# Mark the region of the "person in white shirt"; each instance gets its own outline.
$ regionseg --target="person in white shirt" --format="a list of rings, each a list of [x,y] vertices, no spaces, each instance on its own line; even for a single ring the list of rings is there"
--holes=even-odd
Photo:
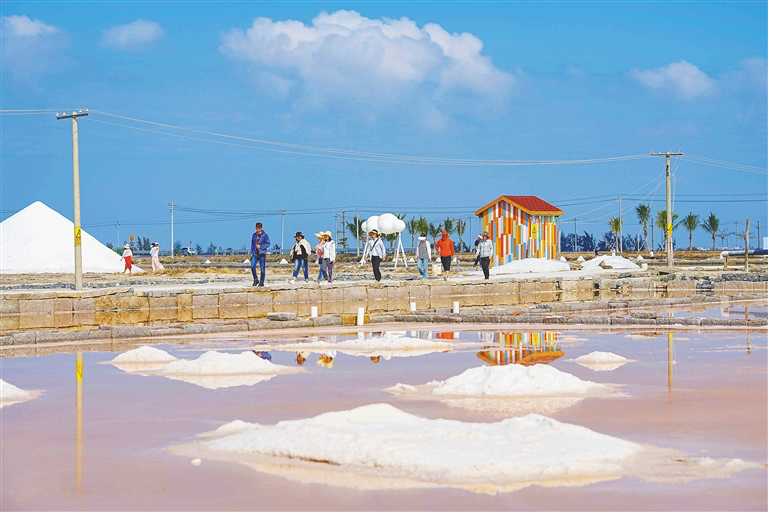
[[[368,256],[372,265],[375,281],[380,282],[381,278],[380,263],[385,258],[386,252],[384,244],[379,235],[379,231],[374,229],[369,232],[369,239],[365,247],[363,257],[363,262]]]
[[[422,233],[418,238],[418,242],[416,250],[417,263],[417,267],[423,278],[428,278],[428,273],[429,263],[431,259],[431,245],[428,240],[426,234]]]
[[[481,234],[482,240],[477,246],[477,257],[479,258],[485,279],[489,279],[489,269],[490,259],[494,252],[493,243],[489,239],[488,232],[484,232]]]
[[[335,243],[332,238],[332,233],[329,231],[325,231],[324,235],[322,269],[323,277],[330,283],[333,279],[333,273],[336,256],[336,248]]]
[[[121,259],[125,261],[125,267],[123,273],[127,272],[132,275],[132,252],[129,244],[125,244]]]
[[[323,251],[324,243],[324,232],[319,232],[314,235],[318,238],[318,242],[314,250],[317,256],[317,263],[319,267],[318,275],[317,280],[319,284],[323,280],[323,272],[322,265],[324,250]]]
[[[164,270],[164,266],[160,263],[159,258],[159,246],[157,242],[153,242],[151,245],[150,255],[151,259],[152,271],[154,272]]]

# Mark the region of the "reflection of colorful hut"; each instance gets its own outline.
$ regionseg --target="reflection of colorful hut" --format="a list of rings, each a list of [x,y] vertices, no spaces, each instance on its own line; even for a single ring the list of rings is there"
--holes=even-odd
[[[490,350],[478,352],[477,357],[492,365],[521,364],[527,366],[538,364],[547,364],[565,355],[557,342],[557,333],[547,332],[543,333],[493,333],[493,346],[485,347]]]
[[[557,219],[564,211],[535,196],[501,196],[474,213],[481,219],[483,230],[488,232],[490,239],[494,242],[495,254],[491,261],[492,266],[502,265],[511,261],[529,258],[542,258],[555,259],[559,258],[558,249],[559,235]]]

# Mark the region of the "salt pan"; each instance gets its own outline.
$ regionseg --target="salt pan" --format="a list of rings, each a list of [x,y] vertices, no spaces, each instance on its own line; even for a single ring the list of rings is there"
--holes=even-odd
[[[194,360],[177,360],[168,364],[160,372],[165,375],[225,375],[248,374],[273,375],[281,373],[292,373],[300,370],[281,365],[274,364],[260,357],[252,352],[243,352],[239,354],[224,353],[209,351]]]
[[[624,365],[625,364],[633,361],[613,353],[607,352],[596,351],[573,359],[573,361],[594,371],[612,371]]]
[[[37,397],[40,392],[29,392],[21,389],[1,379],[0,380],[0,408],[27,401]]]

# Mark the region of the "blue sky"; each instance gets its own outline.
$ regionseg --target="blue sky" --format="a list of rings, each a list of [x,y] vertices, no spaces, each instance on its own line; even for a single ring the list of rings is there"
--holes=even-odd
[[[446,165],[463,160],[503,161],[600,159],[682,149],[687,156],[675,162],[675,212],[716,213],[726,228],[742,230],[746,216],[767,236],[766,2],[359,2],[164,3],[160,2],[2,2],[2,110],[85,108],[98,112],[80,122],[82,224],[101,241],[117,243],[116,221],[123,241],[130,232],[170,245],[168,202],[199,210],[262,212],[240,216],[178,211],[175,239],[237,248],[248,242],[255,220],[261,220],[274,240],[280,241],[280,209],[285,209],[286,244],[294,231],[334,230],[333,212],[360,210],[363,216],[390,212],[423,215],[436,222],[448,217],[465,217],[501,194],[536,195],[563,208],[564,230],[585,229],[600,236],[620,207],[613,198],[623,195],[625,232],[638,233],[633,204],[654,200],[653,211],[663,208],[663,159],[647,158],[586,164],[538,165]],[[1,218],[38,199],[72,218],[70,124],[49,115],[2,115]],[[265,145],[253,139],[329,149],[436,159],[424,166],[400,159]],[[109,114],[207,132],[202,134],[128,120]],[[693,156],[734,163],[739,166],[704,165]],[[701,229],[694,234],[695,245],[712,244]],[[676,231],[678,246],[687,245],[687,232]],[[212,141],[167,136],[153,131]]]

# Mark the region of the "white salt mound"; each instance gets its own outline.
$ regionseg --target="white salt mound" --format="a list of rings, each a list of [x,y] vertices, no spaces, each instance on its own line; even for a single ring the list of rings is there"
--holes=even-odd
[[[410,263],[415,263],[415,262],[414,258],[409,258],[407,262]]]
[[[0,379],[0,402],[20,402],[35,398],[32,394]]]
[[[543,272],[566,271],[570,270],[568,263],[556,260],[551,260],[544,258],[529,258],[510,262],[503,265],[497,266],[490,269],[490,273],[495,275],[506,274],[526,273],[533,272]]]
[[[282,265],[287,265],[289,264],[287,260],[283,258],[283,259],[280,260],[279,264]]]
[[[643,255],[638,255],[637,260],[640,261],[644,260],[645,259],[641,256]]]
[[[244,352],[237,354],[223,353],[208,351],[195,360],[177,360],[170,363],[160,370],[162,374],[171,375],[224,375],[251,374],[272,375],[292,370],[288,367],[274,364],[260,357],[252,352]]]
[[[583,262],[585,261],[584,257],[580,255],[577,259],[576,261],[579,262]]]
[[[615,269],[640,269],[640,267],[635,263],[627,259],[620,256],[599,256],[582,263],[582,270],[597,270],[601,268],[600,265],[602,263],[606,266]]]
[[[38,200],[0,223],[0,274],[33,273],[74,273],[74,223]],[[83,272],[90,273],[106,273],[123,272],[124,264],[119,255],[101,243],[83,229],[81,237]],[[133,272],[143,272],[140,268],[134,265]],[[50,251],[55,247],[55,255]]]
[[[644,451],[638,444],[594,432],[582,427],[563,423],[538,415],[530,415],[494,423],[469,423],[451,420],[421,418],[404,412],[388,404],[373,404],[346,411],[325,413],[309,419],[280,422],[270,426],[258,425],[234,434],[203,442],[203,446],[211,452],[235,457],[256,454],[305,461],[322,461],[341,468],[384,475],[393,478],[403,478],[445,484],[475,484],[486,488],[518,481],[552,480],[614,474],[619,470],[621,461]]]
[[[169,363],[177,360],[178,359],[165,351],[148,346],[143,346],[118,355],[112,360],[108,362],[113,363],[120,363],[127,364],[134,363],[138,364],[153,363],[158,364],[165,363]]]
[[[608,352],[595,351],[574,359],[575,362],[590,363],[625,363],[629,361],[627,358]]]
[[[607,386],[589,381],[584,381],[574,376],[547,365],[524,366],[514,364],[503,366],[486,366],[469,369],[458,375],[439,382],[432,391],[433,395],[510,397],[519,396],[564,396],[585,395],[592,392],[609,390]]]
[[[559,259],[559,261],[563,262],[567,262],[566,258],[563,256],[562,255]]]

